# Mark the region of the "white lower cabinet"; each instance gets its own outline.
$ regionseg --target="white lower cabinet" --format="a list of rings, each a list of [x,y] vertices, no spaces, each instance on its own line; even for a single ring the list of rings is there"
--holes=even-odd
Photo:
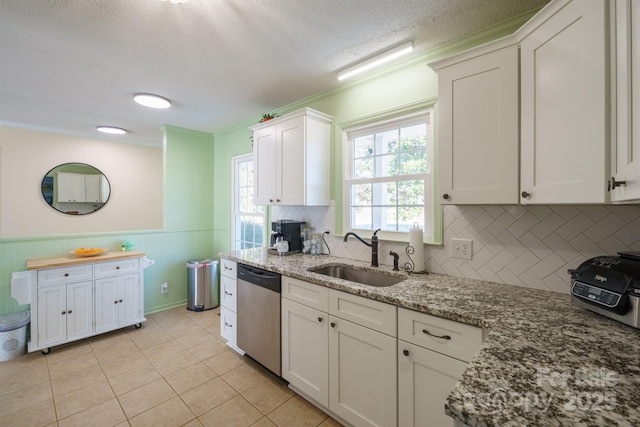
[[[38,289],[37,304],[38,323],[37,328],[37,340],[41,347],[51,346],[87,337],[93,334],[93,284],[90,280],[73,284],[45,287]]]
[[[139,288],[138,274],[121,276],[99,279],[95,281],[95,310],[96,331],[98,333],[116,329],[122,326],[134,323],[138,316],[138,311],[139,304],[138,300]]]
[[[329,409],[343,419],[356,426],[397,426],[397,393],[396,338],[330,315],[329,350]]]
[[[237,262],[221,258],[220,299],[220,335],[227,340],[227,345],[240,354],[244,355],[244,351],[237,347],[237,328],[236,330],[237,321]]]
[[[329,403],[329,370],[328,317],[327,313],[306,306],[283,298],[281,307],[282,317],[282,349],[287,351],[282,351],[282,376],[299,391],[319,404],[328,407]]]
[[[444,413],[444,402],[466,368],[467,363],[448,357],[401,340],[398,340],[398,400],[399,426],[436,427],[451,425],[453,420]]]
[[[454,425],[454,420],[444,413],[445,400],[466,368],[467,364],[481,345],[484,331],[480,328],[406,309],[284,276],[282,280],[282,375],[292,389],[322,408],[343,423],[355,426],[392,426],[438,427]]]

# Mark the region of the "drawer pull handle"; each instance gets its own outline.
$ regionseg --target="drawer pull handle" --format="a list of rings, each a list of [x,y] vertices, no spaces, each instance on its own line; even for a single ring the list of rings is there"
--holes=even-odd
[[[430,333],[428,330],[424,329],[423,328],[422,332],[427,335],[431,336],[435,338],[443,339],[447,340],[451,340],[451,336],[447,335],[443,335],[441,336]]]
[[[323,318],[322,317],[318,317],[318,322],[322,322],[323,320]]]
[[[234,269],[225,265],[224,267],[226,271],[227,270],[231,271]]]
[[[330,324],[332,328],[335,328],[336,327],[336,323],[335,322],[331,322],[331,324]]]
[[[228,296],[233,296],[233,294],[231,293],[226,292],[228,291],[224,291],[224,294]]]
[[[410,354],[408,350],[404,349],[406,350],[403,350],[403,355],[405,356],[409,356],[409,354]]]
[[[229,324],[226,322],[225,321],[225,326],[227,327],[231,327],[234,325]]]

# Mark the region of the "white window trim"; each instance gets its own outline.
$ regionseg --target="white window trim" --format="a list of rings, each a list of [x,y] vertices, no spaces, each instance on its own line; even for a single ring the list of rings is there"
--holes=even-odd
[[[240,250],[235,247],[236,243],[236,218],[238,214],[235,207],[238,206],[238,198],[237,189],[238,181],[237,172],[239,163],[251,160],[255,161],[253,153],[243,154],[244,155],[233,156],[231,159],[231,172],[232,176],[231,183],[231,204],[230,208],[231,212],[231,229],[230,238],[231,236],[230,247],[234,250]],[[262,245],[265,246],[266,242],[267,226],[267,213],[265,208],[264,214],[251,214],[254,215],[263,217],[264,228]],[[254,165],[254,171],[255,169],[255,163]]]
[[[423,238],[424,243],[436,243],[438,233],[435,229],[438,216],[436,212],[438,205],[434,197],[435,171],[434,156],[435,152],[434,129],[434,109],[430,107],[410,114],[386,117],[363,125],[343,129],[343,178],[342,199],[343,233],[354,232],[358,233],[371,232],[375,230],[355,229],[351,227],[350,209],[351,205],[349,188],[353,180],[352,144],[349,135],[356,135],[366,133],[372,129],[379,129],[388,123],[391,128],[399,127],[406,123],[414,122],[416,118],[427,115],[430,124],[427,128],[428,132],[427,158],[430,162],[427,169],[429,172],[425,174],[425,190],[424,194],[425,200],[431,203],[430,209],[425,209],[425,227]],[[402,231],[393,231],[381,230],[377,235],[382,240],[401,242],[409,242],[409,233]],[[380,181],[388,182],[387,178],[380,178]],[[407,180],[416,175],[407,175]],[[363,238],[369,238],[366,234]],[[429,230],[425,229],[429,225]]]

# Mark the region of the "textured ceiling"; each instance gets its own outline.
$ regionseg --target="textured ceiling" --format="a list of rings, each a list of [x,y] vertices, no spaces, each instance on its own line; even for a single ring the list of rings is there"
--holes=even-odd
[[[203,131],[214,132],[338,85],[336,72],[366,57],[407,40],[413,40],[417,53],[499,22],[544,4],[549,0],[194,0],[177,5],[157,0],[0,0],[0,121],[57,129],[76,134],[95,136],[95,126],[102,124],[127,128],[132,132],[119,140],[160,145],[162,140],[161,126],[165,124]],[[130,96],[136,92],[156,93],[174,100],[174,107],[168,110],[150,110],[133,103]]]

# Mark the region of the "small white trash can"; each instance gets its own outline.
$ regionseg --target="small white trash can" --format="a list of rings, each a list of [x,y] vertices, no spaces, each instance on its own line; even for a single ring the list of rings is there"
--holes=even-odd
[[[26,352],[26,329],[30,319],[30,310],[0,315],[0,361],[6,361],[18,357]]]

